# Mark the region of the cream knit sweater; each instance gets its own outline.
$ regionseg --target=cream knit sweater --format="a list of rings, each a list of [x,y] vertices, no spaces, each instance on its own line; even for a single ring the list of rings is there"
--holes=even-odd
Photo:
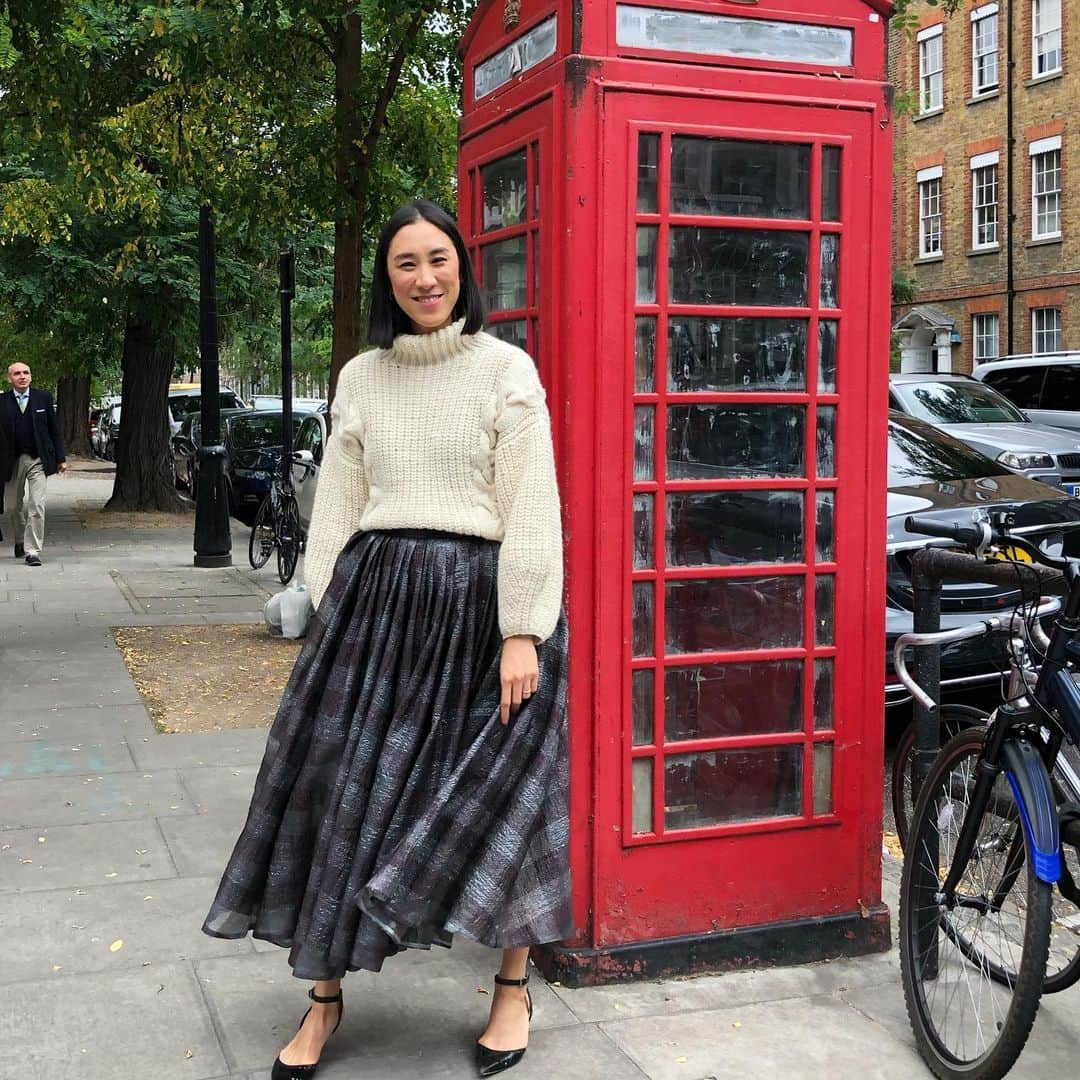
[[[399,335],[390,349],[377,349],[358,355],[342,369],[332,409],[332,432],[322,460],[305,559],[306,580],[317,607],[329,584],[338,555],[355,531],[407,528],[440,530],[501,541],[498,578],[501,635],[532,635],[542,641],[552,633],[559,616],[562,594],[562,533],[548,412],[536,369],[528,354],[484,332],[462,335],[463,320],[429,335]]]

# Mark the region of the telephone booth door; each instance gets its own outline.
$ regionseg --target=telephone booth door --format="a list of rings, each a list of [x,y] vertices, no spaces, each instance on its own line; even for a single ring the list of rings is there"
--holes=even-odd
[[[864,626],[868,568],[880,561],[877,492],[866,466],[881,428],[867,425],[871,334],[865,292],[871,269],[864,197],[872,182],[872,111],[610,92],[606,98],[605,199],[610,211],[604,226],[602,336],[612,351],[603,358],[602,486],[619,485],[622,537],[601,572],[599,609],[625,614],[598,638],[599,669],[623,672],[621,700],[599,701],[598,820],[619,824],[598,831],[593,935],[596,946],[831,916],[877,906],[880,787],[866,764],[866,733],[882,719],[865,715],[866,679],[881,675],[883,631],[874,616]]]

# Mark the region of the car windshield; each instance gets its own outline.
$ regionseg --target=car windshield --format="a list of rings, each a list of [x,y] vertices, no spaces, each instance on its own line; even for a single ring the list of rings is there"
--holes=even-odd
[[[899,420],[894,413],[889,425],[888,464],[888,484],[890,488],[907,487],[991,476],[1007,475],[1009,470],[961,442],[916,420],[905,417]]]
[[[893,383],[892,389],[910,415],[933,424],[950,424],[1027,422],[1027,418],[1003,396],[986,386],[976,382],[928,382],[914,383]]]
[[[264,415],[244,416],[233,420],[230,428],[233,445],[238,449],[252,449],[262,447],[283,446],[283,416],[279,413],[269,413]],[[294,414],[294,435],[305,416]]]
[[[191,395],[181,395],[170,398],[170,404],[174,417],[184,416],[201,411],[201,397],[196,394]],[[230,391],[219,391],[219,404],[221,409],[240,409],[244,407],[234,393]]]

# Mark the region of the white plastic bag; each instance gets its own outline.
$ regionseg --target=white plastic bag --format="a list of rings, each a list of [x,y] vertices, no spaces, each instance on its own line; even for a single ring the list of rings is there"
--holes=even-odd
[[[271,636],[293,639],[305,636],[309,622],[314,613],[314,606],[306,585],[295,584],[269,598],[264,608],[264,615],[268,630]]]

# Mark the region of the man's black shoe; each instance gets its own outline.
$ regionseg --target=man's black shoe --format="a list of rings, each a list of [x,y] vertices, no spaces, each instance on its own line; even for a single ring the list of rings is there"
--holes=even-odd
[[[16,543],[14,546],[14,558],[23,558],[25,555],[25,551],[23,543]]]
[[[29,554],[25,556],[25,563],[29,566],[41,566],[42,562],[39,556],[35,554]]]

